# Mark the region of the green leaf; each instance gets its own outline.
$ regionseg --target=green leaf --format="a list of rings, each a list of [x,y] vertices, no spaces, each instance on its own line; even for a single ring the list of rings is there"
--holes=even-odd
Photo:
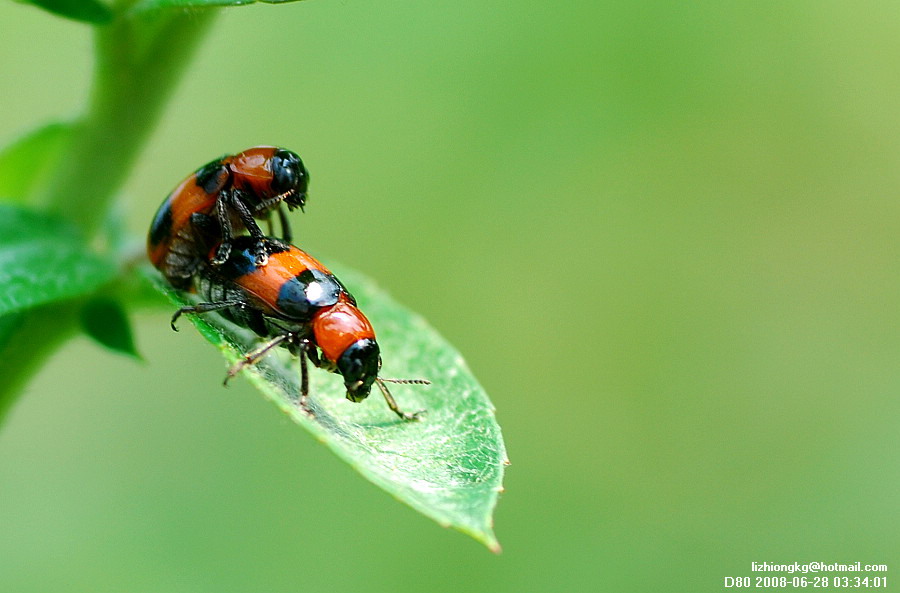
[[[135,11],[146,11],[169,8],[205,8],[235,6],[240,6],[258,3],[275,4],[280,4],[300,1],[298,0],[144,0],[136,5],[133,9]]]
[[[25,310],[45,304],[88,294],[110,280],[116,271],[115,264],[92,253],[82,241],[76,229],[62,219],[0,203],[0,316]]]
[[[492,513],[500,493],[506,454],[493,406],[458,352],[420,317],[403,308],[361,274],[344,271],[340,275],[376,328],[383,359],[382,377],[428,378],[432,385],[394,385],[391,390],[400,407],[406,411],[427,410],[419,421],[404,422],[391,412],[377,391],[361,403],[348,402],[341,377],[314,368],[310,369],[310,405],[316,415],[312,419],[298,407],[300,384],[299,362],[281,348],[242,373],[292,419],[312,433],[369,480],[428,517],[473,536],[494,551],[500,550],[492,529]],[[260,342],[253,333],[226,322],[216,314],[188,315],[205,339],[218,346],[232,365]],[[178,307],[194,303],[195,297],[172,290],[155,272],[147,272],[155,278],[156,284]],[[219,378],[210,377],[211,386]]]
[[[108,349],[140,360],[141,358],[135,346],[130,322],[121,304],[115,300],[105,297],[100,297],[89,300],[81,309],[81,323],[86,334]]]
[[[20,202],[25,201],[46,178],[61,156],[63,146],[71,133],[72,125],[63,123],[53,123],[32,131],[0,151],[0,195]]]
[[[11,336],[23,321],[23,316],[20,314],[10,314],[0,316],[0,351],[8,341]]]
[[[111,21],[113,14],[110,8],[98,0],[19,0],[20,2],[33,4],[55,14],[79,21],[97,24],[104,24]]]

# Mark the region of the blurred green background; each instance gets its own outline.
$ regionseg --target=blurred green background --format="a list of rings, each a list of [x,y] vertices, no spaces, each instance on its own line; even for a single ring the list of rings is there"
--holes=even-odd
[[[242,381],[220,387],[225,365],[218,352],[193,332],[171,333],[165,312],[138,314],[135,327],[144,365],[108,353],[82,339],[69,343],[31,384],[0,434],[0,591],[271,591],[721,591],[724,576],[751,576],[750,562],[886,562],[894,579],[900,559],[898,516],[900,222],[900,10],[895,3],[365,2],[316,1],[225,10],[176,94],[124,191],[128,226],[139,239],[164,195],[191,170],[216,156],[258,144],[278,144],[300,152],[312,173],[308,212],[293,219],[298,242],[312,253],[362,270],[427,319],[461,350],[497,406],[512,464],[495,518],[504,553],[496,557],[460,533],[442,529],[368,484]],[[73,117],[85,103],[91,64],[89,28],[14,2],[1,3],[0,75],[4,89],[0,136],[5,143],[47,119]]]

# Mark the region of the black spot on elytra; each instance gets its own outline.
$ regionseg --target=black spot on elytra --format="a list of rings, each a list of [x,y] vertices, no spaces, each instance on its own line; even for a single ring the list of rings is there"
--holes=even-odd
[[[203,189],[206,193],[212,194],[221,190],[224,186],[228,177],[228,171],[223,162],[224,157],[211,161],[196,171],[195,176],[197,185]]]
[[[149,236],[150,242],[154,246],[159,244],[170,235],[173,223],[173,216],[169,200],[167,199],[157,212],[151,224]]]
[[[319,309],[337,304],[342,288],[333,276],[320,270],[306,270],[293,278],[285,282],[280,289],[276,305],[279,310],[293,319],[305,321],[310,319]]]

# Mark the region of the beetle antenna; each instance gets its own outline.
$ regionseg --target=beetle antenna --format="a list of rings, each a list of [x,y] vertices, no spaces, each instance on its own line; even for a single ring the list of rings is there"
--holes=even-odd
[[[430,384],[427,380],[421,379],[383,379],[376,376],[375,381],[382,393],[390,409],[398,415],[403,420],[417,420],[425,410],[413,413],[404,412],[400,410],[396,402],[384,382]]]
[[[287,191],[262,201],[256,206],[255,211],[260,212],[269,210],[273,206],[281,202],[294,193],[295,193],[295,190],[291,189]]]
[[[380,381],[398,384],[415,384],[430,385],[431,381],[424,379],[410,379],[388,378],[379,378]]]

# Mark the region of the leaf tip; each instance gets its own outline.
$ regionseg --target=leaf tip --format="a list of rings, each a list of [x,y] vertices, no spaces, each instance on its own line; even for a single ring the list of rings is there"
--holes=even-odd
[[[456,529],[469,536],[485,546],[491,553],[498,554],[502,553],[502,548],[493,530],[493,518],[488,518],[486,524],[482,527],[478,527],[472,526],[464,527],[457,525],[451,525]]]
[[[502,547],[491,528],[486,528],[483,532],[479,533],[477,539],[486,546],[491,553],[498,555],[502,553]]]
[[[105,348],[115,353],[127,356],[137,361],[145,361],[137,350],[134,340],[130,322],[121,303],[115,300],[105,297],[96,297],[87,302],[80,311],[82,328],[89,337]]]

